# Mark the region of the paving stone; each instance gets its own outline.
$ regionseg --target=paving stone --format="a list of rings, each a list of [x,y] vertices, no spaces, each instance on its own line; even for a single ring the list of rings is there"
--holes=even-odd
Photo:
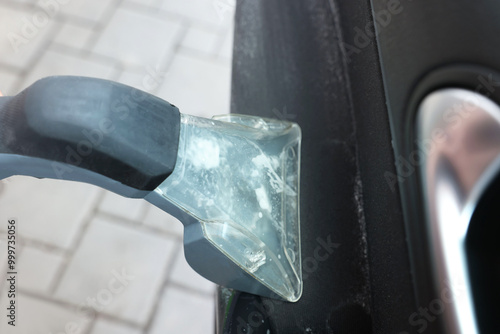
[[[57,33],[54,38],[54,42],[79,49],[82,49],[86,46],[89,39],[94,33],[92,29],[88,27],[87,28],[79,26],[73,25],[72,26],[71,22],[66,22]]]
[[[125,0],[124,3],[129,4],[137,4],[143,6],[154,8],[161,8],[161,6],[162,0]]]
[[[210,117],[214,115],[225,114],[229,112],[230,74],[231,72],[229,63],[225,65],[208,60],[178,53],[175,57],[164,83],[158,93],[160,97],[177,106],[182,113],[206,117]]]
[[[133,70],[125,70],[120,76],[117,81],[119,82],[154,95],[155,91],[160,87],[168,73],[164,70],[160,68],[156,68],[149,66],[141,68],[137,68]]]
[[[99,188],[88,184],[66,181],[15,176],[9,179],[10,182],[4,184],[4,189],[0,197],[0,232],[6,232],[6,220],[13,217],[17,218],[17,231],[19,236],[37,240],[63,248],[69,248],[77,235],[81,225],[94,206]]]
[[[39,250],[33,247],[25,246],[23,249],[22,253],[19,257],[17,270],[20,276],[19,284],[18,287],[26,291],[45,294],[49,292],[50,285],[58,269],[61,265],[63,261],[63,257],[61,255]]]
[[[130,10],[119,8],[110,21],[101,35],[94,49],[96,53],[102,54],[113,58],[127,64],[135,64],[143,67],[150,66],[155,67],[163,62],[171,51],[176,40],[181,27],[180,22],[174,22],[157,17],[147,16],[141,13],[137,13]]]
[[[153,303],[159,291],[167,269],[166,266],[176,245],[173,239],[159,237],[153,234],[141,232],[119,224],[110,222],[104,218],[98,216],[91,223],[86,234],[67,269],[56,292],[56,297],[65,301],[76,304],[86,302],[88,298],[94,298],[96,304],[94,308],[106,314],[131,321],[143,326],[152,310]],[[120,275],[133,277],[122,280],[115,279]]]
[[[234,17],[235,0],[201,0],[179,1],[164,0],[162,7],[165,10],[174,14],[186,17],[194,21],[216,25],[221,25],[225,24]]]
[[[48,301],[39,299],[19,293],[16,296],[16,303],[18,306],[16,323],[15,327],[9,326],[2,315],[2,321],[0,321],[0,333],[11,334],[42,334],[81,333],[85,333],[89,324],[89,319],[80,313],[75,309],[70,308]],[[5,311],[8,300],[4,292],[0,300],[0,308]]]
[[[138,329],[134,329],[125,324],[120,323],[115,321],[111,321],[106,319],[98,319],[90,333],[91,334],[139,334],[142,332]]]
[[[11,96],[40,78],[52,75],[81,75],[117,80],[142,90],[151,91],[179,106],[182,112],[208,117],[229,112],[229,102],[234,0],[126,0],[122,1],[80,0],[67,0],[56,9],[57,19],[35,29],[25,43],[20,44],[16,54],[7,37],[8,32],[22,34],[41,10],[41,6],[29,6],[38,0],[11,0],[0,3],[0,90]],[[118,218],[100,215],[93,219],[59,283],[54,296],[49,298],[46,291],[63,259],[61,254],[46,251],[30,244],[18,246],[20,279],[19,286],[24,291],[42,296],[46,301],[20,294],[20,326],[13,331],[0,321],[0,333],[15,333],[56,334],[73,332],[63,327],[74,321],[81,325],[81,333],[98,334],[139,334],[138,326],[144,326],[152,314],[155,318],[149,333],[212,333],[214,312],[213,284],[193,271],[184,259],[181,243],[183,227],[176,219],[142,200],[128,200],[107,192],[99,209]],[[0,271],[5,269],[4,252],[5,220],[12,215],[19,219],[19,236],[62,248],[72,247],[82,226],[94,209],[101,190],[92,186],[66,182],[14,177],[0,183],[0,227]],[[75,305],[87,302],[87,298],[96,298],[97,307],[103,307],[102,313],[112,316],[114,320],[98,316],[89,332],[89,321],[63,302]],[[112,281],[118,289],[112,270],[119,272],[123,268],[135,277],[120,293],[112,293],[108,284]],[[171,234],[155,233],[134,224],[120,224],[120,216]],[[146,87],[143,80],[154,72],[159,83],[153,88]],[[4,307],[6,298],[0,281],[0,308]],[[172,284],[163,291],[163,280],[169,272]],[[152,310],[159,295],[161,299],[157,310]],[[110,291],[113,300],[106,304]],[[160,73],[170,63],[167,73]],[[85,50],[93,40],[92,49]],[[166,266],[174,260],[172,268]],[[127,326],[131,322],[137,326]]]
[[[17,7],[10,7],[3,2],[0,6],[0,47],[1,53],[0,62],[21,69],[25,69],[31,59],[38,56],[41,48],[50,35],[52,29],[56,23],[53,19],[44,20],[44,12],[39,9],[29,9],[23,10]]]
[[[72,75],[94,77],[106,79],[111,79],[114,73],[113,63],[102,63],[92,59],[79,57],[79,56],[65,54],[49,50],[44,54],[35,67],[29,74],[23,83],[23,88],[28,86],[40,79],[48,76],[61,75]]]
[[[156,314],[151,328],[148,334],[180,333],[201,334],[213,332],[214,324],[214,313],[215,305],[213,299],[188,292],[171,288],[167,288],[162,297],[158,310]]]
[[[62,13],[79,17],[85,19],[93,21],[99,21],[102,17],[106,10],[108,6],[114,6],[114,1],[90,0],[64,0],[59,2],[66,4],[61,5],[61,9]]]
[[[18,75],[17,75],[13,73],[1,70],[1,65],[0,67],[0,93],[1,91],[3,95],[14,95],[18,92],[14,92],[13,90],[18,78]]]
[[[138,71],[124,71],[120,76],[117,81],[124,84],[135,88],[144,91],[148,91],[144,84],[145,77],[149,74],[145,71],[141,73]],[[148,85],[148,83],[145,84]]]
[[[225,34],[224,41],[218,53],[218,56],[225,59],[230,63],[232,58],[233,46],[233,42],[234,34],[232,29]]]
[[[18,4],[20,3],[28,5],[34,5],[39,1],[35,0],[5,0],[3,1],[12,4]]]
[[[133,220],[141,223],[140,219],[142,218],[145,208],[147,204],[143,199],[133,199],[124,197],[108,191],[107,190],[99,206],[99,211],[100,211],[130,220]]]
[[[215,284],[208,280],[203,277],[193,270],[185,259],[184,252],[179,252],[176,258],[171,278],[171,281],[175,283],[207,294],[211,294],[215,292]]]
[[[173,235],[178,237],[182,237],[183,233],[183,226],[181,222],[169,214],[160,209],[153,205],[148,204],[147,212],[143,222],[145,225],[154,227],[169,233]]]
[[[189,27],[189,29],[181,44],[184,47],[194,50],[202,52],[208,54],[214,55],[214,48],[216,44],[217,40],[219,36],[215,32],[200,28],[196,26]]]

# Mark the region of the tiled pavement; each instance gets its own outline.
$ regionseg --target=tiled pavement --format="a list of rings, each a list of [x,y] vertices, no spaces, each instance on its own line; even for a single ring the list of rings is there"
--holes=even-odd
[[[0,312],[0,333],[44,334],[79,333],[83,334],[210,333],[213,329],[214,303],[214,285],[194,273],[187,264],[182,253],[182,224],[144,201],[126,199],[90,185],[54,180],[41,180],[25,177],[13,177],[0,182],[0,309],[5,310],[7,299],[5,289],[7,220],[14,216],[18,222],[18,314],[16,327],[7,326],[5,311]],[[51,75],[81,75],[112,79],[153,93],[177,105],[183,113],[205,116],[228,112],[234,0],[1,0],[0,5],[0,91],[7,95],[13,95],[40,78]]]

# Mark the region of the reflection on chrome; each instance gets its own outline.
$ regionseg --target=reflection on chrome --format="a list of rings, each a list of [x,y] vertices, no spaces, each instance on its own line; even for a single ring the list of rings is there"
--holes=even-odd
[[[468,273],[465,250],[465,240],[470,219],[480,197],[500,169],[500,107],[486,97],[465,89],[442,89],[428,95],[419,106],[417,122],[417,140],[428,148],[423,161],[421,172],[429,230],[431,234],[430,239],[437,275],[435,282],[440,293],[449,287],[466,286],[465,290],[456,295],[454,300],[444,308],[446,332],[473,334],[479,332],[476,321]]]

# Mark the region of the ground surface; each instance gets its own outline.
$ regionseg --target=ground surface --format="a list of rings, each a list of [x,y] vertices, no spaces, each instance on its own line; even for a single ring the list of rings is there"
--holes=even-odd
[[[0,333],[62,333],[103,334],[209,333],[213,330],[214,285],[199,276],[187,266],[182,251],[182,227],[179,222],[143,201],[126,199],[89,185],[51,180],[40,180],[24,177],[12,177],[0,183],[0,308]],[[125,0],[121,1],[85,0],[4,1],[0,1],[0,90],[6,95],[13,95],[40,78],[51,75],[83,75],[115,80],[155,94],[178,106],[183,113],[206,116],[229,112],[229,96],[234,2],[230,0]],[[9,217],[17,220],[18,242],[16,253],[18,264],[16,327],[7,326],[5,312],[7,297],[4,275],[6,271],[6,230]]]

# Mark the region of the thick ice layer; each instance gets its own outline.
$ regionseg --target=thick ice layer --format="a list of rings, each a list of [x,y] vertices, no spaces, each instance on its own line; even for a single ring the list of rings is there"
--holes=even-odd
[[[174,172],[158,189],[166,198],[194,216],[201,222],[205,236],[217,248],[250,274],[281,297],[291,301],[298,300],[302,291],[299,222],[299,195],[300,129],[296,124],[247,116],[231,115],[212,120],[182,115],[178,158]]]

